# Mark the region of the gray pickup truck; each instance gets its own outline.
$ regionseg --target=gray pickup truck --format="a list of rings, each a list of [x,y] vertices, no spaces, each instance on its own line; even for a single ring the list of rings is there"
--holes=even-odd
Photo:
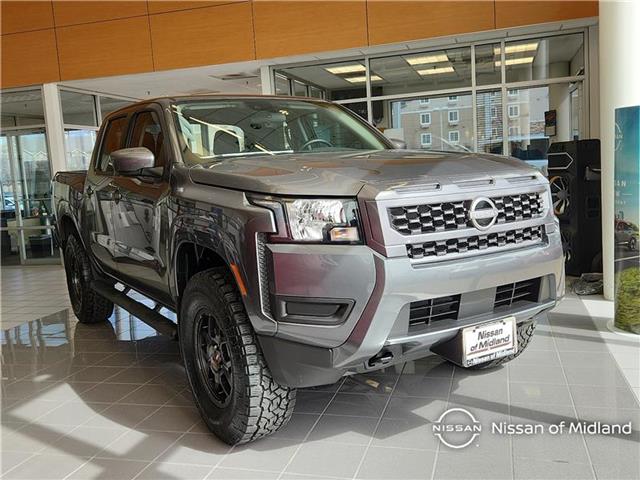
[[[57,173],[53,187],[58,237],[63,251],[70,297],[75,315],[83,324],[106,321],[116,303],[165,334],[176,336],[197,407],[211,430],[229,444],[245,443],[276,431],[290,420],[298,388],[333,383],[343,376],[370,371],[430,355],[439,355],[464,368],[490,368],[519,356],[531,339],[536,321],[554,306],[564,291],[563,257],[558,223],[552,212],[547,179],[521,161],[492,155],[404,150],[351,112],[333,103],[303,98],[255,96],[206,96],[155,99],[110,113],[102,125],[88,171]],[[151,301],[136,302],[129,292],[139,292]],[[160,314],[168,310],[176,313],[177,323]]]

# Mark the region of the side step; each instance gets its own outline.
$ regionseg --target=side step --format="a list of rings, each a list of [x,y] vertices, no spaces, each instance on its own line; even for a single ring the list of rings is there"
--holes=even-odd
[[[124,293],[119,291],[110,285],[104,282],[94,281],[92,284],[92,288],[104,297],[123,308],[139,319],[159,332],[172,338],[177,338],[177,325],[156,311],[131,298]]]

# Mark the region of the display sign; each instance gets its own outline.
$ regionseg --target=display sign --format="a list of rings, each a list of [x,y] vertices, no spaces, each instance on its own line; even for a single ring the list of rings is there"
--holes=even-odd
[[[462,333],[463,337],[463,366],[470,366],[515,354],[517,351],[517,327],[515,317],[507,317],[507,318],[494,322],[487,323],[463,329]]]
[[[640,213],[640,106],[615,109],[615,150],[614,154],[615,170],[615,269],[615,327],[640,335],[640,262],[639,239]]]

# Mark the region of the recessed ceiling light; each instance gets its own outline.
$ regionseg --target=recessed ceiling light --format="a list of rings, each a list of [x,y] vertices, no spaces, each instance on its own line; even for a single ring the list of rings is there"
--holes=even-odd
[[[411,65],[419,65],[433,63],[446,62],[450,60],[446,54],[437,54],[435,55],[429,55],[412,57],[406,58],[407,63]]]
[[[417,70],[418,75],[430,75],[448,73],[454,72],[454,68],[451,66],[446,66],[448,67],[431,68],[429,69]]]
[[[527,52],[532,51],[537,51],[539,43],[537,42],[532,43],[521,44],[513,45],[509,45],[505,47],[505,53],[507,54]],[[494,55],[500,55],[500,48],[494,48]]]
[[[351,83],[358,83],[365,82],[366,80],[366,76],[359,76],[355,77],[348,77],[343,79]],[[371,75],[371,81],[379,81],[383,80],[381,76],[375,75]]]
[[[361,72],[367,71],[366,70],[365,66],[361,64],[354,64],[350,65],[346,65],[334,67],[325,68],[325,70],[333,74],[343,74]]]
[[[525,57],[521,58],[514,58],[505,60],[505,65],[509,66],[512,65],[526,64],[531,63],[534,61],[534,57]],[[495,64],[496,68],[501,66],[501,61],[496,61]]]

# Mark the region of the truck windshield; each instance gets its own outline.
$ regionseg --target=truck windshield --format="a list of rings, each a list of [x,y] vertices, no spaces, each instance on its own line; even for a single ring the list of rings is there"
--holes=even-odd
[[[322,102],[273,98],[219,99],[192,100],[174,103],[172,108],[184,161],[188,164],[203,163],[222,158],[244,157],[254,155],[274,155],[307,152],[370,151],[391,148],[368,125],[349,114],[337,105]]]

